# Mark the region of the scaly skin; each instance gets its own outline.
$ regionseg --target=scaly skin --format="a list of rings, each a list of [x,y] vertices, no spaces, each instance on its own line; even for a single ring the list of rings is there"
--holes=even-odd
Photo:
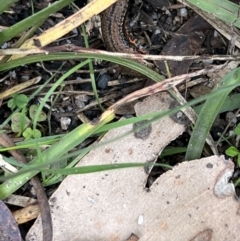
[[[126,16],[128,8],[129,0],[120,0],[114,4],[103,12],[101,15],[101,26],[103,39],[106,47],[108,51],[115,52],[135,54],[140,54],[129,41],[128,39],[126,27]],[[141,77],[143,76],[136,71],[123,67],[121,73],[137,77]],[[141,60],[136,60],[136,61],[149,67],[149,62]]]

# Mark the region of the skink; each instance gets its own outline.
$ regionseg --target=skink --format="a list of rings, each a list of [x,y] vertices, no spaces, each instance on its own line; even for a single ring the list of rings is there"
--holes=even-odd
[[[129,4],[129,0],[120,0],[104,11],[101,15],[101,26],[103,39],[107,50],[114,52],[119,52],[135,54],[139,54],[135,47],[130,42],[127,35],[126,22],[126,16]],[[126,74],[135,76],[137,77],[142,75],[134,71],[129,69],[123,68],[122,73],[126,72]],[[148,66],[148,62],[139,60],[138,62]]]

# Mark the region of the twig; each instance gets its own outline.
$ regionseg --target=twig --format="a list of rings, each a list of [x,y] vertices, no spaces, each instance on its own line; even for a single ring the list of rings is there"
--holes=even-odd
[[[43,53],[41,54],[60,53],[64,53],[74,54],[75,59],[77,57],[77,53],[98,54],[103,54],[107,56],[111,56],[132,59],[153,60],[153,61],[158,60],[166,60],[177,61],[190,60],[194,61],[211,60],[227,61],[234,60],[239,60],[240,56],[238,55],[200,55],[202,56],[197,55],[183,56],[160,55],[137,54],[119,53],[93,49],[88,49],[68,44],[69,45],[64,45],[53,47],[49,47],[29,49],[10,49],[0,50],[0,55],[20,55],[25,54],[23,55],[34,54],[38,54]]]
[[[117,102],[110,107],[114,109],[123,104],[134,101],[134,100],[148,96],[159,92],[168,90],[177,85],[181,83],[187,79],[197,76],[206,74],[217,70],[222,69],[225,64],[222,65],[214,66],[207,68],[194,72],[187,74],[185,74],[169,78],[157,83],[134,92],[128,95]]]

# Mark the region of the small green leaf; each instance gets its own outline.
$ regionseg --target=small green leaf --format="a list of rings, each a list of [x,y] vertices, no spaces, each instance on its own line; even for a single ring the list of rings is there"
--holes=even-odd
[[[240,154],[239,150],[237,148],[233,147],[229,147],[225,152],[228,156],[235,157],[235,156]]]
[[[25,116],[22,116],[22,114],[18,112],[17,112],[13,114],[11,118],[11,128],[13,132],[18,133],[21,131],[21,123],[22,117],[24,121],[23,129],[27,128],[30,124],[31,122],[29,118]]]
[[[29,109],[29,116],[30,116],[33,121],[34,119],[35,118],[38,107],[38,105],[34,105],[36,104],[32,105],[31,105]],[[38,122],[45,121],[47,117],[45,113],[42,111],[41,111],[39,115],[37,120]]]
[[[41,133],[38,129],[34,129],[33,132],[33,137],[35,138],[39,138],[43,135]]]
[[[12,110],[16,107],[15,103],[13,99],[10,99],[7,104],[8,107]]]
[[[236,135],[240,135],[240,123],[239,123],[234,130],[234,131]]]
[[[26,140],[31,139],[33,136],[33,131],[29,126],[28,129],[27,127],[23,133],[22,132],[23,138],[24,136]]]
[[[240,154],[238,154],[237,165],[239,168],[240,166]]]
[[[20,95],[15,95],[13,98],[14,103],[17,107],[22,108],[26,107],[26,106],[28,102],[28,98],[27,96],[23,94],[18,94]]]
[[[42,136],[40,131],[37,129],[31,130],[33,129],[29,127],[27,128],[26,128],[22,135],[23,135],[24,138],[25,136],[25,140],[28,140],[34,138],[40,138]]]

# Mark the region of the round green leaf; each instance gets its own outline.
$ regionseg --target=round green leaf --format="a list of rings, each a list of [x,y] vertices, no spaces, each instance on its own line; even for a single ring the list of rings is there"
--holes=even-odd
[[[238,124],[234,130],[234,131],[236,135],[240,135],[240,124]]]
[[[21,131],[21,125],[20,123],[22,117],[24,122],[23,126],[23,129],[25,129],[29,126],[31,122],[29,118],[25,116],[22,116],[22,114],[18,112],[17,112],[13,114],[11,118],[11,128],[13,132],[18,133]]]
[[[23,133],[22,132],[23,138],[24,136],[27,141],[27,139],[31,139],[33,135],[33,130],[32,129],[28,127],[28,128],[25,129]]]
[[[30,106],[29,110],[29,114],[32,120],[35,118],[38,107],[39,106],[34,104]],[[45,121],[47,117],[45,113],[42,111],[41,111],[40,115],[36,118],[38,118],[37,121],[38,122]]]
[[[27,96],[23,94],[19,94],[19,95],[14,96],[13,100],[14,100],[15,105],[20,108],[22,108],[26,107],[26,106],[28,102],[28,98]]]
[[[43,135],[41,133],[38,129],[34,129],[33,132],[33,137],[35,138],[39,138]]]
[[[10,99],[7,104],[7,105],[12,111],[16,106],[13,99]]]
[[[226,151],[226,154],[229,156],[234,157],[239,154],[239,150],[237,148],[233,147],[229,147]]]

